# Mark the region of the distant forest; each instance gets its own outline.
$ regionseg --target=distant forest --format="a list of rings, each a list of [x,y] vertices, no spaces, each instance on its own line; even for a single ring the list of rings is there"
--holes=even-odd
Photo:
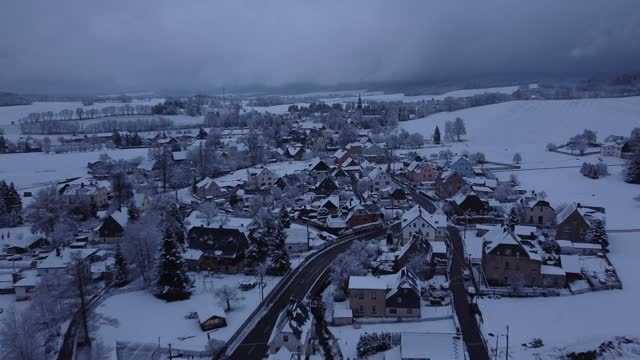
[[[33,102],[30,98],[20,95],[14,93],[4,92],[0,92],[0,107],[8,106],[23,105],[29,105]]]

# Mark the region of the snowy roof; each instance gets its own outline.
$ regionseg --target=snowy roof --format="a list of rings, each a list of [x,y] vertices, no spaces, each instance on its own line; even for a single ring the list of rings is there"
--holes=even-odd
[[[209,177],[206,177],[195,185],[198,187],[202,187],[207,188],[213,184],[215,184],[215,180]]]
[[[128,208],[124,207],[123,207],[119,210],[115,211],[109,215],[112,218],[119,224],[123,227],[128,223]]]
[[[38,234],[33,234],[30,226],[19,226],[21,227],[7,228],[0,228],[0,244],[5,247],[14,247],[25,248],[31,245],[36,241],[44,237]]]
[[[395,290],[401,287],[414,287],[419,289],[417,279],[413,273],[405,268],[393,274],[376,276],[371,275],[365,276],[350,276],[348,289],[373,290]]]
[[[461,336],[453,333],[402,333],[400,349],[402,359],[418,359],[441,360],[460,360],[466,358],[465,353],[464,344]]]
[[[556,219],[556,223],[559,224],[565,221],[577,208],[577,204],[574,202],[565,207],[564,209],[557,214]]]
[[[188,248],[183,254],[183,258],[186,260],[199,260],[203,254],[203,251],[195,249]]]
[[[552,275],[565,276],[566,274],[563,268],[555,266],[545,265],[541,265],[541,274],[546,275]]]
[[[25,271],[21,273],[24,277],[18,281],[14,284],[13,285],[14,289],[16,287],[34,287],[38,285],[41,279],[41,277],[37,276],[37,272],[35,271]]]
[[[43,261],[38,264],[37,269],[66,268],[69,263],[73,261],[76,256],[82,261],[83,261],[88,257],[97,252],[97,249],[77,249],[65,248],[60,251],[60,255],[57,255],[56,251],[52,251]]]
[[[375,167],[368,175],[368,178],[372,180],[373,180],[384,173],[379,167]]]
[[[347,150],[339,149],[333,155],[334,158],[341,158],[349,152],[345,151]]]
[[[573,274],[580,274],[581,270],[580,257],[575,255],[560,255],[560,260],[562,268],[566,273]]]
[[[346,228],[347,226],[346,222],[342,218],[336,217],[331,217],[327,218],[326,223],[327,227],[331,228],[338,229]]]
[[[187,159],[187,151],[179,151],[177,152],[172,152],[172,157],[174,161],[182,161]]]
[[[521,239],[508,228],[503,226],[496,226],[492,229],[483,236],[483,241],[490,242],[485,249],[488,254],[495,249],[499,245],[507,244],[508,245],[515,245],[520,247],[531,259],[536,260],[541,260],[539,255],[531,251],[521,243]]]
[[[435,254],[446,254],[447,252],[447,247],[445,242],[443,241],[429,241],[430,246],[431,244],[432,252]]]
[[[446,215],[437,213],[435,214],[431,214],[419,205],[415,205],[414,207],[407,211],[402,215],[402,226],[403,228],[408,225],[415,220],[419,218],[423,219],[428,223],[435,229],[443,227],[446,227],[447,223]]]
[[[514,231],[518,236],[520,236],[524,235],[529,236],[536,233],[537,229],[535,226],[516,225]]]
[[[288,350],[286,346],[282,346],[277,352],[269,355],[267,359],[268,360],[288,360],[295,359],[294,355]]]
[[[249,225],[252,221],[252,219],[232,216],[217,216],[212,219],[210,223],[207,223],[207,216],[202,212],[198,210],[193,210],[187,217],[185,223],[188,230],[195,227],[214,228],[235,229],[246,232]]]
[[[68,185],[64,188],[63,195],[74,195],[78,196],[85,195],[95,195],[101,187],[96,184],[92,183],[86,184],[83,183],[79,184],[72,184]]]
[[[472,191],[468,192],[460,191],[459,193],[454,196],[453,201],[458,205],[462,204],[468,196],[478,196]]]

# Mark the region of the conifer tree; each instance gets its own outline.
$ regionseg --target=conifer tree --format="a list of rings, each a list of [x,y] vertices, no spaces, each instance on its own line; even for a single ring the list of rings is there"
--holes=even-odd
[[[438,126],[436,126],[433,137],[433,140],[434,144],[441,144],[441,136],[440,131]]]
[[[170,227],[165,227],[163,243],[161,247],[157,265],[156,297],[169,301],[181,300],[188,299],[192,293],[189,290],[190,280],[186,272],[186,267],[179,247],[174,234]]]
[[[640,149],[638,149],[633,155],[627,164],[626,171],[625,182],[635,184],[640,184]]]
[[[115,271],[114,285],[117,287],[121,287],[127,284],[129,280],[129,275],[128,266],[125,258],[123,254],[119,243],[116,248],[115,259]]]
[[[129,203],[128,210],[128,217],[129,221],[134,222],[138,220],[140,216],[140,211],[138,207],[136,205],[134,200],[133,200]]]
[[[285,228],[290,228],[291,224],[291,222],[288,211],[287,210],[284,205],[283,205],[280,211],[280,222],[282,227]]]
[[[267,269],[267,273],[271,275],[280,276],[285,274],[291,267],[290,259],[289,258],[288,253],[285,247],[278,253],[274,255],[268,268]]]
[[[511,210],[506,222],[506,225],[513,231],[515,230],[515,226],[519,224],[519,221],[517,211],[515,207],[514,206]]]
[[[592,223],[587,232],[586,236],[586,240],[589,242],[599,244],[606,250],[609,244],[608,240],[608,236],[605,227],[604,221],[599,219],[595,219]]]

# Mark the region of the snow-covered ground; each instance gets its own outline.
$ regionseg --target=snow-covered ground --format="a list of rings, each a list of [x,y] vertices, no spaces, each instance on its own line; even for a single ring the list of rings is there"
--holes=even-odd
[[[475,89],[465,89],[452,91],[437,95],[425,95],[407,96],[403,93],[382,94],[378,92],[374,93],[365,93],[361,94],[362,101],[366,101],[370,100],[375,101],[391,101],[414,102],[433,99],[436,100],[442,100],[448,97],[465,97],[487,93],[500,93],[511,94],[517,90],[518,90],[519,86],[506,86],[504,87],[485,88]],[[356,94],[354,97],[330,98],[323,99],[321,100],[328,103],[343,102],[352,102],[357,101],[358,97]]]
[[[101,154],[106,153],[114,159],[132,159],[139,156],[146,157],[148,149],[114,149],[109,150],[90,152],[82,152],[61,154],[31,153],[24,153],[6,154],[0,155],[0,178],[8,182],[13,182],[18,189],[23,189],[45,185],[49,183],[64,180],[73,177],[87,176],[87,163],[92,162],[97,160]]]
[[[451,319],[444,319],[446,320],[403,322],[387,322],[380,324],[359,324],[360,328],[356,329],[353,325],[337,326],[330,326],[329,329],[333,335],[337,338],[344,359],[357,359],[357,344],[360,337],[363,333],[384,332],[415,332],[438,333],[456,333],[455,322]]]
[[[574,201],[587,205],[605,206],[607,214],[607,226],[609,230],[640,228],[640,202],[631,199],[640,193],[640,186],[624,183],[620,159],[608,157],[603,158],[609,165],[610,176],[595,181],[582,176],[577,167],[585,161],[596,162],[600,156],[575,157],[545,151],[545,145],[550,142],[560,144],[586,128],[597,131],[599,140],[611,134],[627,135],[635,127],[640,127],[640,97],[627,98],[560,101],[519,101],[468,109],[456,112],[436,114],[427,118],[401,123],[401,127],[411,132],[419,131],[426,137],[431,137],[436,124],[443,130],[445,121],[461,117],[465,120],[468,134],[465,142],[446,145],[453,151],[485,152],[488,160],[510,163],[515,152],[519,152],[523,159],[521,171],[495,173],[505,179],[512,173],[517,175],[524,188],[545,191],[553,205]],[[539,351],[544,359],[559,352],[553,347],[564,347],[573,350],[588,350],[615,336],[640,337],[640,317],[636,304],[640,294],[637,259],[640,249],[637,233],[609,233],[611,243],[609,256],[623,283],[623,290],[612,290],[565,297],[522,299],[518,298],[484,299],[479,301],[485,322],[483,329],[485,333],[503,334],[509,324],[512,357],[518,359],[534,358],[534,353]],[[527,350],[520,345],[529,342],[535,338],[541,338],[546,346],[536,350]],[[427,154],[438,152],[438,148],[420,150]],[[494,345],[494,338],[489,338],[490,345]]]
[[[241,281],[251,277],[239,274],[209,277],[198,275],[195,283],[196,287],[193,295],[187,300],[168,303],[158,299],[147,291],[137,291],[110,296],[95,310],[100,317],[98,336],[109,346],[115,346],[116,340],[155,344],[159,342],[164,348],[169,344],[176,349],[202,351],[207,343],[207,334],[200,329],[197,319],[184,319],[188,313],[216,306],[226,310],[225,306],[213,294],[214,289],[227,285],[237,288]],[[238,293],[244,297],[241,301],[232,301],[232,310],[226,312],[227,326],[208,333],[212,339],[227,340],[240,326],[260,303],[260,291],[257,287],[248,291],[242,291]],[[276,277],[265,277],[264,296],[270,292],[280,278]]]
[[[309,161],[287,161],[283,162],[279,162],[266,165],[269,169],[279,176],[283,176],[294,173],[298,171],[302,170],[308,167],[310,163]],[[247,169],[240,169],[215,179],[218,184],[223,184],[231,182],[235,182],[240,181],[245,182],[247,179]]]
[[[13,121],[17,123],[18,120],[25,117],[31,113],[35,113],[51,111],[51,112],[58,113],[59,111],[67,109],[74,110],[78,108],[83,108],[84,110],[93,109],[101,109],[110,106],[115,106],[117,107],[125,105],[124,103],[102,102],[96,102],[94,105],[86,106],[79,102],[35,102],[30,105],[24,105],[0,107],[0,125],[5,125],[9,124]],[[129,104],[133,106],[138,105],[155,105],[165,100],[163,99],[157,99],[139,100],[135,99]]]

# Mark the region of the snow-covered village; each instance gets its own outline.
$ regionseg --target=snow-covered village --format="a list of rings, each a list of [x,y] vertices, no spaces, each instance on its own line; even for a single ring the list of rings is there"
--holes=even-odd
[[[183,7],[174,2],[106,3],[93,10],[76,0],[63,4],[36,1],[3,4],[0,27],[0,151],[0,358],[10,360],[157,360],[187,359],[352,360],[463,360],[516,359],[597,360],[640,359],[640,188],[640,63],[638,3],[623,1],[614,11],[605,3],[495,3],[480,9],[474,2],[278,2],[198,3]],[[80,47],[58,46],[66,41]]]

